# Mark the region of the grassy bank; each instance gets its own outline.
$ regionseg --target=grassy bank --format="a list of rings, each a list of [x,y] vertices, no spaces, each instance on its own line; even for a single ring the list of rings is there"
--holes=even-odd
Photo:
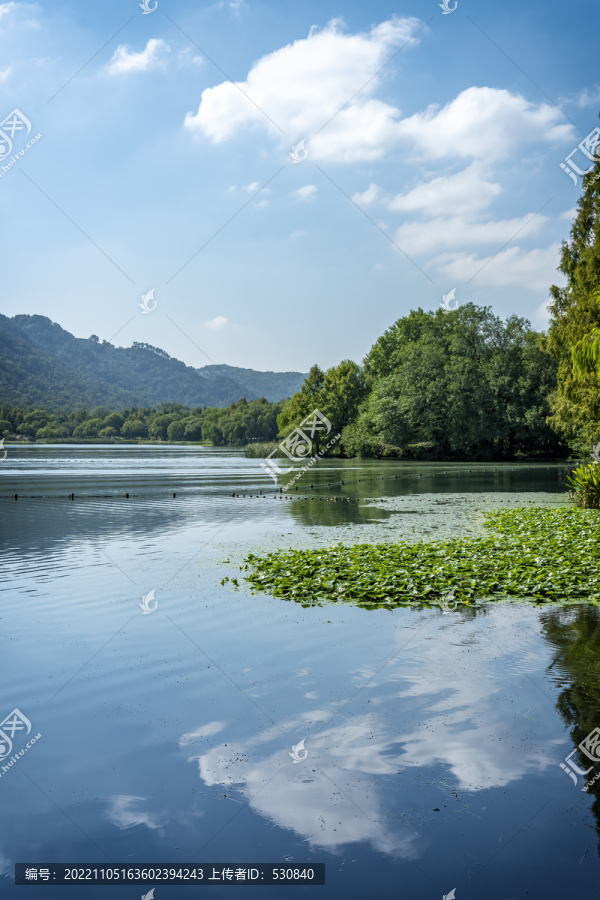
[[[450,590],[457,605],[473,603],[478,599],[497,599],[512,598],[539,602],[584,600],[600,603],[600,510],[534,508],[526,510],[498,510],[485,514],[485,523],[491,534],[483,538],[413,543],[342,545],[326,549],[279,551],[260,557],[250,554],[245,561],[252,571],[247,579],[254,588],[307,606],[327,602],[346,602],[367,608],[438,604]]]

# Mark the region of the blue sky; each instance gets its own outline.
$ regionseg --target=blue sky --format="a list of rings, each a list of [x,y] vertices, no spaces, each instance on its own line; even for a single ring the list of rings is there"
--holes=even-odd
[[[3,230],[4,271],[1,312],[46,315],[81,338],[94,333],[123,347],[135,340],[156,344],[194,367],[211,361],[262,369],[306,371],[315,361],[325,368],[349,357],[359,362],[385,328],[413,308],[435,309],[452,288],[458,301],[488,305],[500,316],[516,313],[545,328],[548,287],[564,281],[556,269],[561,241],[567,238],[582,179],[575,183],[559,165],[598,124],[600,81],[595,64],[600,13],[597,2],[462,0],[446,15],[435,0],[357,3],[158,0],[156,11],[145,15],[136,0],[0,4],[0,120],[18,108],[33,126],[15,133],[9,161],[38,133],[42,137],[0,175]],[[158,306],[144,315],[138,304],[152,287]],[[305,160],[294,162],[289,151],[304,139]],[[582,169],[591,163],[579,149],[571,159]]]

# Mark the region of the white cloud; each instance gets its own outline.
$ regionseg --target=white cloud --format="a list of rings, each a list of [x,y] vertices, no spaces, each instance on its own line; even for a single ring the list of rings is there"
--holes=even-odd
[[[202,56],[194,55],[190,48],[187,48],[178,52],[178,67],[191,66],[199,67],[204,64],[204,60]]]
[[[441,109],[435,104],[398,123],[398,131],[405,139],[410,140],[418,152],[431,159],[439,159],[455,156],[491,160],[505,157],[520,143],[543,141],[557,144],[573,137],[573,126],[563,123],[563,114],[556,108],[543,103],[537,106],[527,101],[520,95],[489,87],[469,87]]]
[[[0,3],[0,19],[6,15],[10,14],[16,6],[15,2]]]
[[[269,200],[263,199],[254,204],[254,207],[258,209],[264,208],[268,204]]]
[[[108,72],[112,74],[119,74],[134,71],[145,71],[164,64],[160,54],[170,52],[170,48],[163,39],[149,39],[144,50],[139,52],[130,52],[130,46],[123,44],[118,46],[107,67]]]
[[[478,273],[475,284],[479,286],[502,287],[517,286],[531,290],[547,290],[551,284],[563,285],[565,281],[564,277],[556,271],[560,258],[560,244],[554,243],[548,247],[526,251],[518,247],[509,247],[495,256],[479,257],[473,253],[443,254],[432,261],[438,269],[456,281],[466,281]]]
[[[223,327],[228,323],[228,319],[222,316],[218,316],[213,319],[204,323],[206,327],[213,329],[219,329]]]
[[[550,307],[553,302],[552,298],[547,298],[537,309],[531,318],[533,326],[541,329],[545,329],[548,327],[550,319]]]
[[[322,31],[313,26],[308,36],[260,58],[237,86],[227,81],[203,91],[197,114],[188,113],[184,123],[190,130],[217,143],[230,138],[243,126],[262,127],[282,144],[311,136],[310,147],[311,159],[350,162],[381,159],[389,149],[400,145],[430,159],[465,157],[489,160],[507,156],[511,150],[523,143],[546,142],[556,143],[572,138],[573,130],[558,109],[546,103],[534,104],[506,90],[474,86],[465,90],[441,109],[436,104],[403,120],[399,108],[374,97],[385,75],[376,74],[396,48],[408,41],[421,25],[419,19],[392,17],[366,33],[348,34],[343,31],[343,21],[334,18]],[[417,38],[410,43],[403,55],[418,43]],[[273,122],[286,133],[285,139]]]
[[[218,733],[226,727],[226,722],[214,721],[202,726],[192,732],[186,733],[182,735],[179,741],[179,746],[184,746],[200,738],[207,737]]]
[[[297,238],[305,236],[308,232],[305,230],[301,229],[293,232],[290,236],[292,238]]]
[[[570,221],[574,219],[578,212],[577,207],[572,208],[567,210],[561,213],[559,217],[561,219]]]
[[[141,797],[125,795],[115,795],[110,798],[109,803],[109,807],[106,813],[108,819],[120,829],[136,826],[142,824],[153,830],[159,830],[161,827],[162,814],[139,811],[132,808],[135,804],[146,799]]]
[[[530,213],[522,217],[508,220],[489,221],[484,223],[474,222],[460,216],[444,218],[440,217],[426,221],[405,223],[396,230],[396,240],[405,252],[417,254],[453,247],[455,248],[480,244],[493,244],[499,246],[516,236],[518,231],[520,237],[538,232],[547,221],[547,217],[539,215],[532,218],[534,214]]]
[[[2,83],[7,80],[11,72],[11,67],[8,67],[8,68],[4,70],[0,70],[0,83]]]
[[[379,199],[382,190],[375,184],[371,183],[368,189],[361,193],[357,193],[353,195],[352,200],[356,203],[362,205],[368,205]]]
[[[255,102],[251,102],[229,81],[203,91],[197,114],[188,113],[184,123],[190,129],[217,142],[230,138],[242,125],[258,125],[264,127],[275,137],[281,132],[263,115],[262,110],[287,133],[292,141],[311,135],[334,115],[333,122],[311,140],[311,157],[316,158],[339,158],[341,153],[347,161],[380,158],[391,127],[396,125],[399,110],[371,97],[383,77],[374,75],[387,60],[394,48],[406,42],[421,25],[418,19],[392,17],[367,33],[344,34],[342,19],[333,19],[322,31],[313,26],[308,36],[261,58],[252,67],[246,80],[238,85]],[[338,111],[356,91],[361,91],[343,111]]]
[[[450,176],[437,177],[427,183],[421,183],[405,194],[399,194],[386,204],[390,210],[409,211],[419,211],[429,215],[445,215],[456,216],[466,213],[480,210],[488,206],[492,200],[502,192],[501,184],[489,182],[484,176],[478,163],[474,163],[466,169]]]
[[[221,785],[241,791],[241,796],[246,796],[251,808],[269,820],[304,837],[311,845],[332,850],[345,844],[368,841],[381,852],[398,855],[398,844],[410,859],[419,855],[423,840],[403,824],[397,824],[390,830],[395,844],[378,829],[380,794],[376,785],[365,794],[366,773],[394,776],[400,764],[393,742],[383,732],[376,716],[356,716],[352,724],[335,727],[308,739],[309,756],[318,760],[318,764],[335,782],[340,776],[337,764],[341,754],[345,792],[351,795],[359,793],[362,814],[356,814],[356,808],[343,795],[335,798],[335,816],[331,810],[331,781],[320,771],[313,772],[302,766],[288,766],[264,791],[260,790],[279,767],[289,762],[288,749],[283,751],[267,746],[277,735],[268,731],[242,743],[228,742],[189,759],[198,763],[199,774],[207,786]],[[307,726],[301,719],[285,724],[298,733]],[[310,717],[332,715],[324,710],[312,710]],[[336,745],[336,751],[330,752],[331,743]],[[343,753],[336,752],[341,745]]]
[[[575,102],[581,108],[588,106],[592,106],[596,107],[600,101],[600,88],[591,89],[585,88],[579,95]]]
[[[292,197],[293,196],[302,201],[307,201],[313,198],[317,191],[317,187],[314,185],[306,185],[292,192]]]

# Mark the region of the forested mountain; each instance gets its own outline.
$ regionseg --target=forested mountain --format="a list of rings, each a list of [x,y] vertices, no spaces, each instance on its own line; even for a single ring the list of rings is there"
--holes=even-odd
[[[36,315],[17,315],[11,318],[0,315],[0,402],[63,409],[101,406],[115,410],[130,407],[153,407],[169,401],[192,407],[225,407],[245,396],[248,401],[264,396],[271,400],[283,399],[297,390],[304,377],[301,373],[267,373],[233,367],[208,366],[198,370],[170,357],[166,352],[147,344],[134,343],[130,348],[117,347],[94,336],[89,339],[77,338],[47,317]]]
[[[233,381],[243,386],[257,397],[263,397],[272,402],[288,398],[301,389],[302,384],[307,377],[307,373],[291,372],[275,372],[269,371],[265,372],[225,365],[208,365],[195,370],[204,377],[212,379],[225,375],[229,376]]]

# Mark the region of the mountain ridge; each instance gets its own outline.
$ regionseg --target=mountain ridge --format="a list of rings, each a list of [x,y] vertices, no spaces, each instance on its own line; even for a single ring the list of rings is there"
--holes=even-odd
[[[199,369],[189,366],[158,348],[134,342],[130,348],[118,347],[96,338],[77,338],[46,316],[19,314],[11,318],[0,314],[0,401],[15,404],[21,403],[60,408],[101,405],[115,410],[130,406],[152,407],[167,402],[177,402],[192,407],[226,407],[244,397],[249,401],[264,396],[271,402],[289,397],[299,389],[306,376],[302,373],[288,372],[282,373],[266,372],[225,365],[210,365]]]

